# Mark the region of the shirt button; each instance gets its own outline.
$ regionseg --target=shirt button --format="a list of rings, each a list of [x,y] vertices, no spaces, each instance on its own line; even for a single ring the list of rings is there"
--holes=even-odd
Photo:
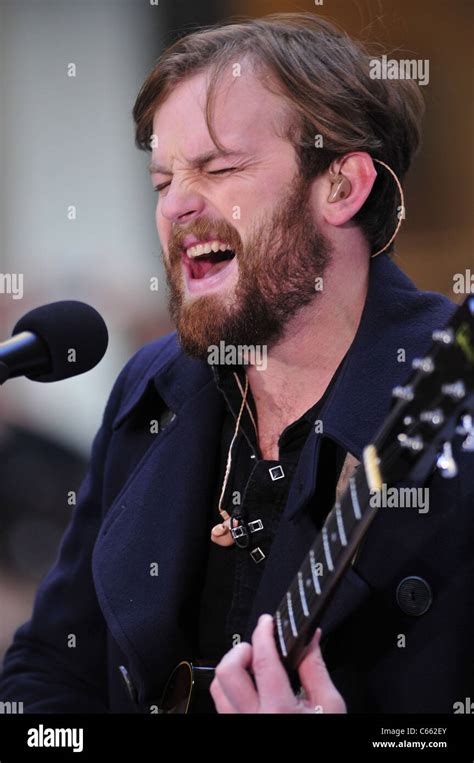
[[[397,602],[400,608],[405,614],[413,616],[420,616],[427,612],[431,605],[432,601],[432,591],[426,580],[416,576],[405,577],[399,584],[396,593]]]
[[[253,560],[256,564],[258,564],[265,559],[265,555],[261,548],[257,547],[250,552],[250,555]]]
[[[283,469],[281,465],[279,465],[269,468],[269,470],[270,476],[273,482],[274,481],[284,478],[285,475]]]

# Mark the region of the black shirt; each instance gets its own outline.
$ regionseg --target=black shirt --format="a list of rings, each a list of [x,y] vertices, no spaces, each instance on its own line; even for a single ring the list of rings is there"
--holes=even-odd
[[[302,449],[308,435],[318,419],[318,414],[334,381],[335,376],[322,398],[296,421],[286,427],[279,437],[279,460],[262,459],[253,423],[246,407],[243,412],[237,437],[232,449],[232,464],[222,506],[231,516],[236,510],[240,516],[239,524],[243,523],[247,533],[233,545],[224,547],[210,541],[208,561],[200,605],[197,646],[195,656],[199,659],[219,661],[230,648],[241,640],[277,527],[287,499],[291,482]],[[236,420],[243,399],[233,372],[238,374],[243,390],[245,383],[245,375],[242,368],[213,366],[215,380],[226,401],[221,443],[220,473],[215,492],[209,535],[212,527],[222,521],[217,508],[224,478],[229,446],[235,431]],[[254,401],[249,386],[247,400],[255,420],[257,419]]]

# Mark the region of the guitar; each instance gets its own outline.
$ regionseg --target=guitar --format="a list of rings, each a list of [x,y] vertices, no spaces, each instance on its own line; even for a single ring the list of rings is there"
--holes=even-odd
[[[456,477],[457,468],[452,452],[452,441],[459,436],[463,437],[462,450],[474,452],[474,296],[469,296],[454,314],[446,328],[432,332],[433,343],[426,357],[413,360],[413,371],[406,385],[397,387],[392,392],[394,403],[388,416],[371,444],[364,449],[361,465],[350,479],[348,487],[329,513],[321,530],[274,614],[277,649],[288,673],[294,672],[302,659],[324,609],[348,566],[354,562],[358,549],[378,510],[372,497],[389,485],[402,481],[425,481],[436,466],[445,478]],[[197,692],[207,692],[213,677],[213,666],[182,661],[173,671],[165,687],[159,706],[159,713],[190,713]]]

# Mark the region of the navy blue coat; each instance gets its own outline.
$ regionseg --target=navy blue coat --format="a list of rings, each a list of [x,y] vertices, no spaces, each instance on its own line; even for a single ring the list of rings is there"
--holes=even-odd
[[[125,665],[138,694],[138,709],[148,713],[175,662],[189,655],[190,614],[199,594],[199,582],[209,548],[208,520],[217,472],[223,404],[209,365],[184,355],[173,333],[147,345],[130,360],[116,381],[94,444],[90,467],[56,562],[38,589],[32,619],[19,628],[7,653],[0,685],[0,700],[23,701],[27,712],[131,712],[135,710],[125,689],[117,666]],[[335,681],[352,711],[409,712],[453,712],[453,704],[473,695],[474,591],[474,490],[471,454],[459,454],[460,476],[454,480],[432,479],[429,514],[400,509],[379,511],[354,566],[349,569],[323,619],[324,653]],[[369,292],[362,320],[323,418],[324,434],[312,432],[305,444],[255,601],[246,634],[249,639],[259,614],[274,611],[303,558],[313,532],[306,508],[317,495],[318,455],[322,437],[331,438],[358,458],[390,407],[391,389],[408,375],[411,360],[429,348],[432,329],[444,326],[454,306],[441,295],[420,292],[386,256],[379,256],[371,265]],[[433,599],[425,614],[415,616],[404,613],[397,600],[398,583],[413,575],[425,580]],[[400,362],[399,349],[406,350],[406,363]],[[149,574],[152,564],[158,564],[158,575]],[[159,433],[153,433],[155,419],[161,423]]]

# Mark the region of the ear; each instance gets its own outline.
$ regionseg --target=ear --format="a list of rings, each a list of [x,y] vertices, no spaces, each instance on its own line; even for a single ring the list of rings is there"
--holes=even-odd
[[[323,218],[328,224],[335,226],[343,225],[353,218],[362,207],[372,190],[377,174],[372,159],[367,152],[353,152],[335,160],[323,178],[322,206],[321,211]],[[350,182],[350,191],[345,197],[333,202],[329,202],[334,176],[340,173]]]

